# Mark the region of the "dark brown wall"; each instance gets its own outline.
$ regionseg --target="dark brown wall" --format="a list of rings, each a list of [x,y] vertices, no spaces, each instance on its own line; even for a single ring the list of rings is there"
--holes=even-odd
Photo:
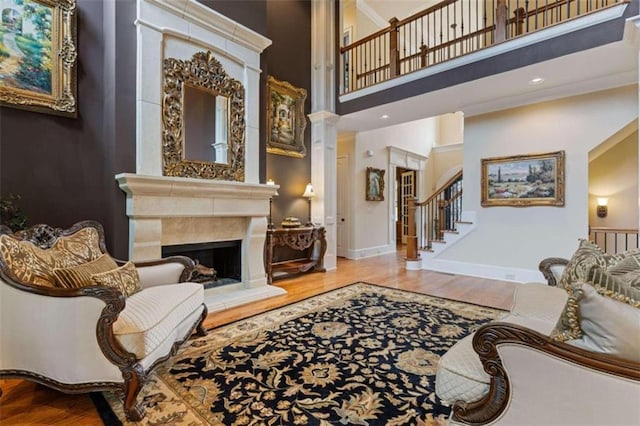
[[[70,119],[9,108],[0,107],[0,193],[4,196],[12,192],[22,196],[21,206],[28,217],[30,224],[45,223],[60,227],[67,227],[79,220],[92,219],[100,221],[105,227],[108,248],[112,254],[120,258],[128,258],[128,220],[125,210],[125,195],[118,187],[113,175],[124,172],[135,172],[135,75],[136,61],[135,0],[104,1],[78,0],[78,119]],[[274,215],[278,224],[285,215],[295,215],[304,221],[308,215],[307,204],[301,195],[310,177],[310,156],[303,159],[266,154],[265,111],[266,76],[270,74],[310,91],[311,4],[308,0],[252,1],[201,0],[201,2],[271,39],[273,43],[261,57],[261,142],[260,174],[262,183],[269,177],[281,184],[280,195],[274,201]],[[309,152],[310,129],[307,125],[305,141]],[[307,98],[305,113],[310,113],[310,102]]]
[[[306,185],[311,180],[310,141],[310,124],[308,120],[305,135],[305,144],[307,148],[307,157],[303,159],[266,153],[266,80],[269,75],[307,90],[308,96],[305,105],[305,114],[310,114],[311,75],[311,2],[307,0],[280,0],[276,1],[258,0],[253,1],[239,0],[198,0],[202,3],[272,40],[272,45],[267,48],[261,57],[260,144],[261,153],[260,166],[260,178],[262,183],[271,178],[280,185],[279,194],[273,201],[273,222],[278,225],[285,216],[296,216],[304,222],[308,216],[308,205],[306,200],[301,197]]]
[[[265,50],[266,66],[263,70],[263,77],[271,76],[307,90],[307,98],[305,104],[305,116],[311,112],[311,2],[303,0],[290,0],[286,1],[267,2],[267,35],[274,43]],[[304,224],[308,216],[308,202],[302,196],[307,183],[311,181],[311,126],[307,117],[307,126],[305,130],[304,139],[308,154],[304,159],[267,153],[266,162],[266,179],[272,179],[280,185],[279,194],[273,201],[273,222],[277,225],[287,216],[297,216]],[[263,111],[267,110],[265,101]],[[266,134],[262,136],[266,141]],[[266,91],[266,85],[262,90]]]
[[[22,195],[21,205],[31,224],[46,223],[60,227],[67,227],[79,220],[92,219],[100,221],[105,227],[109,250],[117,257],[127,257],[128,223],[125,213],[125,197],[113,178],[116,173],[135,170],[135,26],[135,1],[127,0],[104,4],[93,0],[78,0],[78,119],[70,119],[0,106],[0,191],[3,197],[10,193]]]

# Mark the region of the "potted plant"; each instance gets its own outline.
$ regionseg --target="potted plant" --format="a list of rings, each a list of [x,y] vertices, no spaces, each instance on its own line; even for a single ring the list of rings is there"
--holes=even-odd
[[[21,198],[19,195],[11,194],[4,198],[0,198],[0,224],[6,225],[14,232],[21,230],[26,228],[27,219],[24,213],[17,203]]]

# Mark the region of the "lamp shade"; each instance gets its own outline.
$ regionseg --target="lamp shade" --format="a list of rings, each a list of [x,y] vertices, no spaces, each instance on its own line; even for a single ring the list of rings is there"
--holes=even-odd
[[[315,197],[315,193],[314,191],[311,183],[308,183],[302,196],[307,198],[311,198]]]
[[[607,206],[608,202],[608,198],[602,197],[601,198],[597,198],[597,205],[600,206]]]

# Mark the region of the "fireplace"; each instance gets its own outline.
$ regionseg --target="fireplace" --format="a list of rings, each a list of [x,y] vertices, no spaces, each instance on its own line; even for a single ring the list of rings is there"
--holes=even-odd
[[[162,247],[162,257],[177,255],[187,256],[206,268],[213,268],[215,271],[215,276],[207,276],[207,274],[199,273],[193,281],[202,282],[205,288],[209,288],[238,283],[242,282],[241,269],[241,240],[233,240],[231,241],[224,241],[189,244],[170,245]]]
[[[175,253],[163,249],[229,241],[242,241],[238,246],[239,260],[234,261],[235,269],[230,275],[237,277],[239,282],[205,289],[205,300],[209,313],[287,293],[281,288],[267,284],[263,259],[270,199],[275,193],[276,187],[259,183],[259,160],[260,156],[259,125],[260,54],[271,41],[194,0],[137,0],[137,26],[136,161],[136,173],[120,173],[116,177],[121,189],[127,194],[126,205],[129,218],[129,252],[131,260],[144,261]],[[239,81],[244,89],[244,118],[246,126],[244,132],[244,179],[224,180],[210,174],[207,179],[164,175],[163,150],[163,81],[166,77],[163,68],[166,59],[190,60],[197,52],[211,52],[230,78]],[[222,270],[222,266],[208,265],[208,260],[202,259],[201,264]],[[194,253],[181,253],[197,258]]]

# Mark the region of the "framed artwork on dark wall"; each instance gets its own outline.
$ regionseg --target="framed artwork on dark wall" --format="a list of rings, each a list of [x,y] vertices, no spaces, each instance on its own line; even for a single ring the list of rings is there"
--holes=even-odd
[[[77,117],[76,93],[77,89],[76,65],[77,59],[76,8],[76,0],[0,0],[0,105],[71,117]]]
[[[565,158],[565,151],[549,152],[551,153],[521,155],[481,159],[481,203],[482,207],[503,206],[525,207],[530,206],[564,206],[565,200],[565,174],[564,170]]]
[[[366,197],[365,197],[367,201],[384,201],[384,190],[385,186],[384,177],[386,171],[384,170],[371,167],[367,167],[366,172]]]
[[[306,126],[306,118],[304,112],[304,105],[307,95],[306,89],[297,88],[287,82],[280,81],[269,75],[267,82],[267,152],[301,158],[306,157],[306,148],[304,142],[304,133]]]

